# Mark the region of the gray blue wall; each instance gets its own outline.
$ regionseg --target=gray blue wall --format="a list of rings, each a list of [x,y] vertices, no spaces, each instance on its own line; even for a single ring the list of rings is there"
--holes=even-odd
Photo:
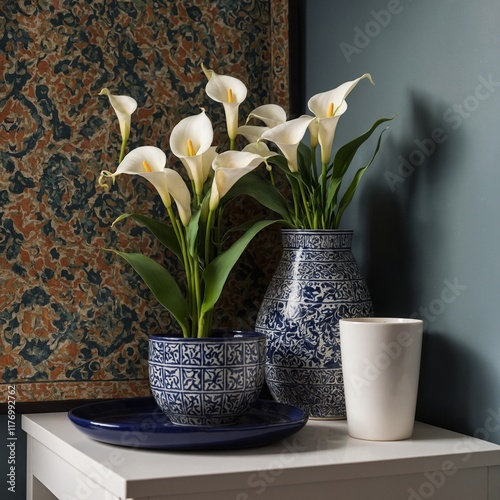
[[[355,228],[355,254],[368,280],[377,315],[420,316],[426,321],[418,411],[418,419],[500,443],[500,337],[499,333],[500,263],[498,258],[500,201],[500,3],[496,0],[427,0],[306,0],[305,4],[305,98],[368,72],[374,77],[375,87],[363,80],[348,98],[349,108],[337,128],[336,144],[340,145],[363,132],[379,117],[397,115],[385,136],[381,153],[364,179],[354,204],[347,212],[342,226]],[[360,160],[369,158],[370,149],[361,151]]]

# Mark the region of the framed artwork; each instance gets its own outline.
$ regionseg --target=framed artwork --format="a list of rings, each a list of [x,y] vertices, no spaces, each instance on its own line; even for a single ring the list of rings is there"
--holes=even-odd
[[[291,116],[300,112],[298,0],[194,2],[135,0],[124,1],[58,2],[21,0],[0,6],[0,24],[4,34],[0,42],[0,410],[5,414],[9,395],[14,395],[18,412],[61,411],[86,401],[147,395],[147,334],[175,328],[168,315],[133,271],[103,248],[145,252],[175,267],[145,229],[128,222],[112,228],[110,223],[123,212],[157,213],[161,208],[146,184],[126,181],[106,192],[96,182],[101,169],[115,170],[120,146],[119,125],[107,99],[97,95],[102,88],[134,97],[139,105],[133,116],[129,148],[151,143],[167,151],[170,130],[181,119],[206,106],[216,130],[224,125],[223,110],[207,100],[201,62],[218,73],[235,75],[248,86],[248,98],[240,107],[242,119],[256,106],[271,102],[282,105]],[[265,232],[255,244],[259,252],[248,251],[229,280],[214,321],[219,328],[251,329],[261,298],[279,255],[279,230]],[[248,208],[254,215],[259,207]],[[215,138],[223,143],[222,133]]]

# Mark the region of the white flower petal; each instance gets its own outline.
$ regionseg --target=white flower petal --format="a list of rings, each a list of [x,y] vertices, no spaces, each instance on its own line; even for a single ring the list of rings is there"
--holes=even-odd
[[[337,116],[341,111],[339,109],[345,99],[361,79],[368,78],[373,85],[373,81],[370,74],[367,73],[352,81],[346,82],[336,88],[329,91],[317,94],[310,98],[308,102],[308,109],[317,116],[319,119],[331,117],[328,114],[331,104],[333,104],[333,116]]]
[[[161,172],[156,171],[152,172],[137,172],[136,176],[138,175],[144,178],[153,185],[159,194],[164,204],[167,208],[171,206],[171,200],[170,193],[167,182],[164,168]]]
[[[277,156],[277,153],[271,151],[265,143],[260,141],[249,144],[243,148],[242,152],[247,152],[261,156],[265,160],[273,156]]]
[[[216,145],[208,149],[202,156],[202,168],[203,181],[204,183],[212,171],[212,165],[214,160],[217,156]]]
[[[275,127],[267,131],[262,135],[261,139],[269,140],[275,143],[280,149],[287,160],[289,167],[292,172],[296,172],[298,170],[297,159],[297,150],[298,146],[309,126],[315,119],[315,118],[305,115],[286,122]]]
[[[179,158],[183,158],[191,156],[188,146],[188,141],[191,141],[195,155],[204,154],[212,144],[213,138],[213,132],[212,123],[203,110],[200,114],[184,118],[173,128],[170,138],[170,147],[174,155]]]
[[[163,171],[167,187],[170,194],[175,200],[181,221],[186,227],[191,217],[191,195],[189,190],[179,173],[171,169],[167,168]]]
[[[170,138],[170,147],[174,155],[180,158],[187,171],[189,178],[193,180],[197,194],[201,194],[203,190],[203,185],[207,177],[210,170],[204,167],[204,155],[210,150],[213,139],[213,130],[211,121],[206,115],[204,111],[199,114],[185,118],[178,123],[172,131]],[[208,154],[213,158],[213,153]]]
[[[333,143],[335,132],[340,116],[340,115],[325,119],[319,121],[318,136],[318,141],[320,145],[321,149],[321,161],[323,165],[328,164],[330,160]]]
[[[259,155],[248,152],[236,151],[228,151],[218,155],[213,163],[213,168],[215,172],[212,186],[210,202],[210,210],[216,210],[220,200],[239,179],[257,167],[263,162],[263,158]]]
[[[204,67],[202,68],[209,79],[205,89],[208,96],[215,101],[223,104],[225,112],[228,136],[233,141],[237,135],[238,121],[238,112],[239,104],[244,101],[247,95],[247,89],[244,83],[233,77],[225,75],[219,75],[212,70],[209,70]]]
[[[147,171],[143,163],[146,162],[150,169],[154,172],[162,171],[165,167],[166,163],[166,154],[160,149],[153,146],[141,146],[129,152],[124,158],[113,175],[114,176],[122,174],[139,174]]]
[[[300,117],[286,122],[268,130],[262,134],[261,138],[274,142],[277,144],[297,144],[302,140],[307,129],[310,123],[316,119],[307,115],[304,115]]]
[[[244,136],[247,141],[251,143],[256,141],[261,138],[262,134],[269,129],[269,127],[249,125],[244,125],[237,128],[237,133]]]
[[[110,93],[109,89],[103,88],[98,95],[104,95],[108,96],[110,103],[114,110],[118,118],[122,140],[126,141],[129,137],[130,131],[131,116],[137,108],[137,104],[136,100],[129,96],[119,95],[114,95]]]
[[[248,117],[247,122],[252,118],[258,119],[264,122],[267,127],[271,128],[282,123],[286,122],[286,118],[287,119],[285,110],[281,106],[274,104],[267,104],[259,107],[255,109],[250,113]]]
[[[230,88],[232,95],[232,102],[235,104],[239,104],[243,102],[247,95],[247,86],[237,78],[225,75],[219,75],[212,71],[212,75],[207,84],[205,89],[208,96],[216,102],[225,103],[229,103],[228,92]]]

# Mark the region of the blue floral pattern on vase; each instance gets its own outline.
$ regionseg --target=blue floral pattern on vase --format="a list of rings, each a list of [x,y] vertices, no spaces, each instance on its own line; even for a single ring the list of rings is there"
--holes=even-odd
[[[256,401],[264,384],[266,348],[266,335],[254,332],[225,333],[219,337],[198,339],[162,336],[151,336],[149,342],[149,357],[148,362],[150,386],[157,404],[173,423],[188,425],[223,425],[236,423],[239,417],[251,408]]]
[[[266,380],[270,391],[276,401],[296,406],[306,411],[313,418],[345,418],[346,413],[340,352],[339,319],[349,317],[364,317],[373,315],[373,307],[368,289],[351,251],[353,230],[284,230],[282,232],[284,252],[266,292],[257,317],[256,331],[267,334]]]

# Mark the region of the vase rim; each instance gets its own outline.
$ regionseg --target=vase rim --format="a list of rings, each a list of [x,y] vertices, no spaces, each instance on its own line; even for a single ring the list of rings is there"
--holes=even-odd
[[[293,233],[305,233],[309,232],[314,233],[326,233],[324,234],[331,233],[352,233],[355,231],[352,229],[308,229],[288,228],[283,228],[280,230],[284,233],[288,233],[286,232]]]
[[[149,336],[149,340],[165,340],[181,342],[191,342],[195,341],[202,342],[232,342],[251,341],[266,337],[265,333],[253,331],[240,331],[238,330],[230,331],[214,330],[215,336],[205,337],[201,338],[193,337],[190,338],[172,334],[153,334]]]

